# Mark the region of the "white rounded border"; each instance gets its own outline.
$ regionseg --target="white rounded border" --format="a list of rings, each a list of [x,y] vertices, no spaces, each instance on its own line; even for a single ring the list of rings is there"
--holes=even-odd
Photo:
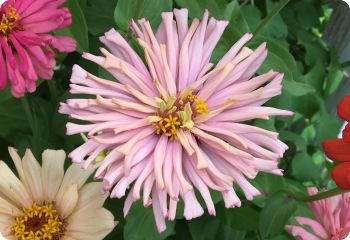
[[[346,3],[347,3],[347,4],[350,8],[350,0],[342,0]],[[1,1],[2,0],[0,0],[0,1]]]
[[[2,236],[0,232],[0,240],[8,240]],[[1,3],[1,0],[0,1]]]
[[[7,0],[0,0],[0,7],[5,1]],[[0,240],[2,240],[1,237]]]

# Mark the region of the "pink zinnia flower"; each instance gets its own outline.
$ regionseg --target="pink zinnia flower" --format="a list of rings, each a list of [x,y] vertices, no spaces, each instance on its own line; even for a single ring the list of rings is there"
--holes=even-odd
[[[122,198],[126,193],[127,187],[132,186],[126,199],[124,211],[126,216],[133,202],[141,198],[141,190],[143,194],[143,202],[146,207],[152,204],[159,232],[165,229],[165,218],[174,220],[178,201],[181,197],[185,204],[184,215],[187,220],[203,215],[203,210],[195,194],[195,188],[199,191],[203,198],[211,215],[215,215],[215,210],[209,189],[220,191],[228,208],[242,205],[233,188],[234,183],[242,189],[247,199],[252,200],[259,192],[247,179],[252,179],[261,171],[282,175],[282,171],[278,167],[278,160],[288,147],[277,139],[277,133],[241,123],[256,118],[267,119],[273,115],[291,115],[292,112],[261,106],[272,97],[280,94],[283,75],[273,71],[254,77],[256,70],[260,67],[267,55],[265,42],[254,51],[243,46],[253,36],[249,33],[243,36],[227,53],[216,66],[210,62],[211,55],[228,22],[211,18],[208,23],[208,12],[206,11],[201,22],[195,18],[188,29],[188,9],[176,10],[162,14],[163,20],[155,36],[149,22],[144,19],[139,20],[141,30],[133,20],[131,26],[144,51],[145,63],[136,53],[118,32],[112,29],[100,39],[111,51],[101,48],[104,57],[84,53],[83,57],[97,63],[111,73],[120,83],[99,78],[87,72],[78,66],[74,66],[71,82],[71,93],[95,95],[93,99],[71,99],[61,105],[60,112],[90,123],[85,125],[67,123],[67,135],[88,132],[88,140],[69,155],[73,161],[82,164],[85,168],[92,164],[99,166],[95,177],[102,179],[104,190],[111,190],[111,197]]]
[[[8,78],[12,85],[11,91],[14,96],[19,97],[23,96],[26,91],[34,92],[36,88],[35,82],[40,78],[47,79],[51,79],[53,74],[53,68],[56,63],[54,58],[55,54],[52,48],[56,48],[59,52],[71,52],[75,50],[76,46],[75,40],[64,36],[52,36],[49,33],[55,30],[68,27],[72,21],[71,15],[68,9],[59,7],[66,1],[64,0],[7,0],[0,8],[0,89],[5,89]]]
[[[298,224],[306,226],[310,228],[312,232],[306,230],[300,226],[287,225],[286,228],[291,234],[299,239],[304,240],[343,240],[349,235],[350,231],[350,194],[346,193],[345,194],[339,195],[325,199],[314,201],[309,204],[315,216],[315,220],[310,218],[302,217],[295,217]],[[308,195],[314,195],[318,193],[318,190],[315,188],[308,188]]]

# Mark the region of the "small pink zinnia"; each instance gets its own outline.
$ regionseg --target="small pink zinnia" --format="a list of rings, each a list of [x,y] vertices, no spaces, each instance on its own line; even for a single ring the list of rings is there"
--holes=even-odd
[[[53,74],[53,68],[56,63],[54,58],[55,54],[52,48],[56,48],[59,52],[71,52],[75,50],[76,46],[76,41],[68,37],[60,36],[52,36],[49,33],[55,30],[68,27],[72,21],[71,15],[68,9],[60,7],[66,0],[9,0],[1,5],[0,10],[0,89],[5,89],[8,78],[12,85],[11,89],[12,93],[15,97],[22,97],[26,91],[34,92],[36,88],[35,82],[40,78],[47,79],[51,79]]]
[[[349,235],[350,231],[350,194],[346,193],[345,194],[339,195],[325,199],[320,200],[312,202],[309,204],[315,216],[315,220],[310,218],[302,217],[296,217],[297,224],[303,225],[309,227],[312,232],[306,230],[300,226],[287,225],[286,228],[291,234],[299,239],[304,240],[343,240]],[[318,193],[318,190],[315,188],[308,188],[308,195],[314,195]]]
[[[67,123],[67,135],[88,132],[88,140],[69,155],[75,163],[82,163],[85,168],[92,164],[99,166],[95,177],[102,179],[104,190],[111,190],[111,197],[122,198],[126,193],[127,188],[131,185],[124,207],[124,214],[127,215],[133,202],[141,198],[142,190],[144,206],[152,205],[159,232],[165,231],[165,219],[174,220],[179,199],[183,199],[185,205],[184,215],[187,220],[203,215],[203,210],[197,199],[195,188],[199,191],[207,206],[209,214],[215,215],[215,209],[209,189],[220,191],[228,208],[242,205],[233,188],[234,183],[242,189],[247,199],[251,199],[260,193],[246,178],[253,179],[261,171],[282,175],[282,171],[278,167],[278,161],[288,147],[277,139],[277,133],[238,122],[253,120],[257,118],[266,119],[273,115],[291,115],[292,112],[261,106],[272,97],[280,94],[283,75],[273,71],[254,77],[256,70],[260,67],[267,55],[265,42],[254,51],[243,46],[253,35],[245,34],[227,53],[216,66],[210,62],[211,55],[228,22],[211,18],[208,23],[208,11],[204,13],[202,22],[195,18],[188,29],[188,9],[176,10],[162,14],[163,20],[155,36],[149,22],[144,19],[139,20],[141,30],[133,20],[130,25],[144,51],[145,63],[117,31],[112,29],[100,39],[111,51],[101,48],[104,57],[84,53],[83,57],[97,63],[111,73],[120,83],[99,78],[87,72],[78,66],[74,66],[71,81],[71,93],[95,95],[94,99],[72,99],[61,105],[60,112],[67,114],[72,118],[90,122],[90,124],[82,125]]]

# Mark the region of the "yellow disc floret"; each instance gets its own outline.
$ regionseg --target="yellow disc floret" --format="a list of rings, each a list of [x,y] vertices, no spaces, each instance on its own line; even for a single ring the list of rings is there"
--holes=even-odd
[[[195,108],[196,112],[201,114],[204,119],[209,112],[210,112],[208,106],[208,104],[201,99],[197,99],[195,100],[196,104]]]
[[[204,119],[210,111],[206,102],[202,99],[198,99],[196,95],[193,94],[191,89],[187,89],[177,96],[171,96],[166,99],[160,98],[157,99],[157,103],[159,104],[159,111],[158,116],[150,116],[149,119],[156,128],[157,135],[165,134],[171,141],[177,138],[177,133],[178,129],[191,129],[195,124],[195,119],[200,115]]]
[[[64,220],[60,217],[53,203],[49,204],[38,205],[37,203],[34,203],[32,207],[28,208],[24,208],[21,216],[16,217],[16,222],[13,227],[13,232],[17,240],[56,240],[60,239],[64,235],[65,229],[65,224]]]
[[[2,14],[0,24],[0,33],[4,35],[8,35],[9,33],[12,29],[15,22],[19,19],[19,15],[17,13],[16,9],[12,7],[11,6],[7,14],[5,13]]]

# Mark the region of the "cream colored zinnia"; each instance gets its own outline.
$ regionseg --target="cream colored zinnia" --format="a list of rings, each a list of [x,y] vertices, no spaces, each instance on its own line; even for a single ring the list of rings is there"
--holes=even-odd
[[[37,161],[30,150],[28,148],[22,160],[14,148],[9,148],[9,152],[16,168],[18,173],[18,177],[14,174],[5,162],[0,161],[0,232],[7,240],[40,240],[44,239],[57,240],[99,240],[103,238],[114,229],[115,224],[113,215],[102,206],[108,196],[100,193],[101,183],[96,182],[84,184],[93,171],[93,169],[85,171],[81,169],[79,165],[73,164],[64,173],[64,164],[66,156],[65,151],[45,150],[42,155],[42,167]]]

